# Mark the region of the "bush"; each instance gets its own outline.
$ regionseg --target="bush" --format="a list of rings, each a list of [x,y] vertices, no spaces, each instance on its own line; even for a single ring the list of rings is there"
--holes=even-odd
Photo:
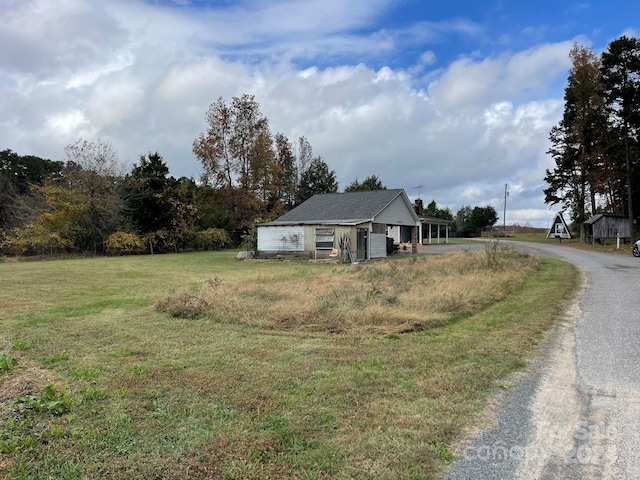
[[[13,228],[9,234],[4,233],[0,239],[0,249],[4,254],[17,256],[23,255],[47,254],[52,255],[59,251],[63,251],[72,247],[72,242],[64,238],[59,234],[54,232],[50,232],[43,228],[35,224],[31,224],[23,228]]]
[[[198,248],[206,250],[217,250],[230,245],[231,241],[229,235],[225,230],[218,228],[210,228],[198,233],[196,241]]]
[[[257,225],[269,221],[261,218],[256,218],[253,225],[246,231],[242,234],[241,239],[241,248],[247,251],[257,251],[258,237],[257,229]]]
[[[143,249],[145,245],[144,241],[136,234],[119,231],[112,234],[107,238],[106,243],[107,250],[118,254],[127,252],[130,253]]]

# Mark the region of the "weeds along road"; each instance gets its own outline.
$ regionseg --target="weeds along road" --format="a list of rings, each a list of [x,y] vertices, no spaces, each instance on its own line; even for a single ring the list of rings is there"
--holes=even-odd
[[[632,257],[629,249],[629,256],[594,253],[564,246],[514,242],[514,246],[525,249],[534,255],[555,257],[576,264],[583,273],[583,286],[577,299],[566,306],[568,312],[545,344],[544,354],[497,401],[491,426],[466,445],[460,446],[457,459],[451,466],[447,479],[640,479],[640,456],[637,449],[640,444],[640,259]]]

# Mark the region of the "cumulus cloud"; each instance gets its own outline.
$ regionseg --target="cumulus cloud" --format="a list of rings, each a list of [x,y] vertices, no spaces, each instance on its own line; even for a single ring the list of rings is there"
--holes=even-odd
[[[78,0],[33,0],[0,5],[0,42],[11,40],[11,49],[0,48],[0,148],[62,160],[65,146],[79,138],[112,142],[124,160],[136,161],[140,154],[155,150],[164,156],[174,176],[198,176],[202,169],[191,153],[192,142],[206,127],[204,116],[209,104],[221,96],[227,100],[247,92],[255,95],[274,132],[282,132],[292,140],[304,135],[337,174],[341,187],[375,173],[389,188],[405,188],[412,198],[421,184],[420,195],[454,211],[464,205],[492,205],[501,213],[504,183],[512,187],[513,222],[544,221],[545,209],[541,201],[541,180],[551,161],[546,156],[548,132],[562,114],[561,94],[549,95],[549,85],[565,80],[571,42],[547,43],[521,51],[503,51],[489,56],[467,54],[446,65],[437,65],[437,49],[422,46],[428,39],[438,43],[446,33],[471,37],[481,34],[481,27],[465,19],[442,22],[419,22],[406,29],[377,29],[376,21],[392,0],[345,2],[339,0],[271,2],[245,1],[226,8],[197,9],[185,0],[162,6],[133,1],[115,0],[99,5]],[[407,45],[415,46],[417,52],[412,67],[372,66],[370,60]]]

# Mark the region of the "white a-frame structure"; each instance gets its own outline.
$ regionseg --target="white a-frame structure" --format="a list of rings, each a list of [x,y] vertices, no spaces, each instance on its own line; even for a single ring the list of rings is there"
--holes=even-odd
[[[549,239],[553,238],[564,239],[568,239],[572,238],[571,234],[563,217],[561,212],[556,214],[554,221],[551,225],[546,238]]]

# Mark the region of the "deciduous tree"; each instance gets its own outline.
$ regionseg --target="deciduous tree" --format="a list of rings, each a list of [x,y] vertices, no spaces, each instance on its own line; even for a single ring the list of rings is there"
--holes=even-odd
[[[193,153],[203,166],[205,174],[216,186],[225,186],[229,188],[233,186],[234,159],[231,149],[231,141],[233,134],[233,125],[231,108],[227,106],[223,98],[219,97],[215,102],[211,104],[205,116],[208,127],[206,133],[201,133],[193,143]]]
[[[427,206],[424,211],[424,215],[442,219],[453,220],[453,215],[449,208],[441,209],[438,207],[436,201],[432,200]]]
[[[33,220],[32,213],[38,200],[31,187],[41,185],[47,180],[60,177],[64,166],[63,162],[50,160],[31,155],[22,156],[9,149],[0,151],[0,229],[24,226]]]
[[[78,197],[85,205],[86,218],[79,219],[79,223],[86,225],[88,245],[78,247],[82,248],[91,247],[96,253],[103,250],[106,237],[117,230],[123,219],[122,214],[125,206],[124,197],[124,185],[120,162],[117,153],[111,144],[100,140],[93,142],[85,140],[79,140],[65,148],[67,163],[64,173],[64,180],[67,188],[78,192]]]
[[[492,206],[480,207],[477,206],[472,209],[470,206],[464,206],[456,213],[456,230],[458,235],[462,237],[480,236],[482,230],[493,225],[497,222],[498,218],[497,212]]]
[[[255,183],[258,173],[253,171],[261,168],[262,158],[256,158],[255,154],[261,151],[255,144],[265,141],[265,136],[269,134],[268,120],[262,114],[259,105],[253,95],[244,94],[240,97],[232,97],[231,105],[227,106],[222,96],[210,106],[205,116],[208,127],[206,133],[201,133],[193,143],[193,153],[203,165],[205,172],[214,182],[216,186],[232,187],[236,185],[246,190],[250,191]]]

